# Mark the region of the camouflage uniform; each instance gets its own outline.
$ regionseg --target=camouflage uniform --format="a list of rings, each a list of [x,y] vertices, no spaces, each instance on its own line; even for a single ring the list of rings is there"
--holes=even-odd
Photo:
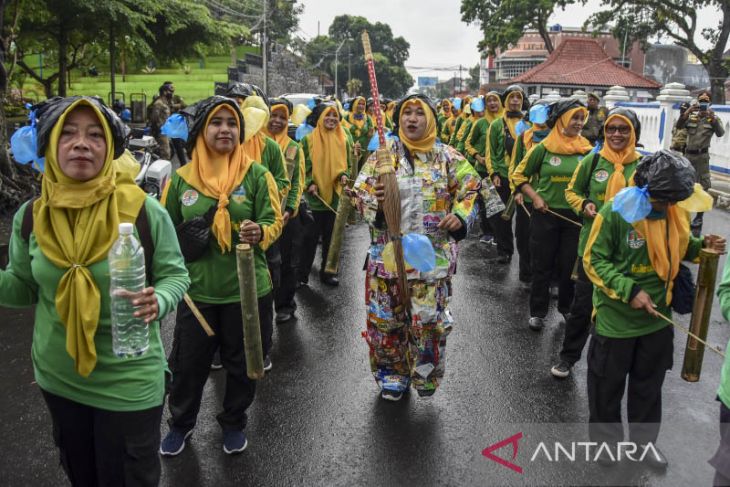
[[[602,131],[604,123],[606,119],[606,109],[603,106],[589,111],[589,114],[585,124],[580,134],[587,139],[595,146],[598,140],[603,138],[603,133]]]
[[[172,112],[172,107],[171,102],[166,98],[160,95],[153,103],[150,112],[150,117],[149,122],[151,129],[151,135],[154,136],[158,144],[157,154],[163,159],[170,160],[172,155],[169,138],[160,134],[160,129]]]
[[[678,129],[686,129],[687,134],[686,138],[685,155],[692,164],[696,172],[696,181],[700,183],[705,190],[709,189],[711,185],[709,149],[713,135],[721,138],[725,132],[721,123],[715,115],[706,116],[700,119],[696,111],[687,117],[680,118],[677,124]]]

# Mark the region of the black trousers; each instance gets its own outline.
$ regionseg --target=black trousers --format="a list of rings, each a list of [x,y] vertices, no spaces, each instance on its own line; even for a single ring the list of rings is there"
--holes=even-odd
[[[710,465],[714,467],[716,471],[713,483],[713,487],[724,486],[730,486],[730,409],[727,408],[724,403],[720,401],[720,413],[719,417],[720,437],[720,443],[716,452],[709,461]]]
[[[585,273],[582,261],[581,259],[578,263],[577,271],[578,279],[575,283],[575,289],[573,302],[571,306],[569,315],[565,325],[565,333],[560,354],[560,359],[567,362],[572,366],[579,361],[584,347],[587,341],[589,335],[593,306],[592,302],[593,286]]]
[[[588,353],[588,369],[587,388],[589,403],[589,433],[591,441],[615,443],[623,440],[623,431],[621,415],[621,405],[628,375],[627,411],[630,441],[640,444],[656,441],[659,431],[661,419],[661,391],[667,369],[671,369],[673,362],[673,329],[668,326],[650,334],[632,338],[611,338],[593,334]]]
[[[281,270],[282,258],[280,250],[280,239],[272,244],[266,251],[266,256],[267,264],[272,281],[272,287],[275,293],[278,288],[279,288],[281,279]]]
[[[481,236],[493,236],[494,234],[490,224],[489,220],[486,215],[486,208],[481,194],[478,194],[476,200]]]
[[[223,429],[244,430],[247,421],[246,410],[254,401],[256,382],[248,378],[245,360],[241,303],[219,304],[195,302],[215,333],[211,338],[207,336],[187,305],[183,302],[179,305],[169,364],[172,374],[168,404],[171,416],[168,422],[170,426],[185,431],[192,429],[195,425],[201,402],[203,390],[215,351],[219,348],[222,365],[226,371],[226,385],[223,403],[223,412],[217,415],[217,420]],[[258,299],[258,307],[263,353],[268,354],[271,344],[273,329],[273,299],[270,293]]]
[[[515,238],[517,249],[519,256],[519,280],[523,282],[531,282],[532,278],[532,270],[530,248],[530,218],[526,211],[533,212],[532,203],[524,202],[525,209],[518,205],[516,209],[515,226]]]
[[[158,451],[160,440],[160,425],[163,405],[140,411],[121,412],[105,410],[84,405],[42,390],[42,394],[52,417],[54,441],[59,450],[61,464],[73,487],[106,486],[158,486],[161,471]]]
[[[512,227],[512,219],[507,221],[501,218],[501,212],[489,218],[490,225],[494,233],[495,240],[497,244],[498,254],[512,256],[514,252],[514,239]],[[496,189],[505,206],[511,194],[508,179],[500,177],[501,185]]]
[[[535,317],[545,318],[549,309],[550,294],[549,290],[553,271],[557,269],[559,290],[558,305],[558,311],[564,314],[569,311],[573,299],[574,289],[574,283],[570,278],[576,257],[580,228],[551,214],[534,211],[531,218],[530,233],[530,249],[532,269],[532,282],[530,298],[530,316]],[[576,222],[575,214],[570,210],[552,210],[558,213]]]
[[[306,236],[301,255],[300,280],[303,282],[308,282],[308,277],[314,262],[318,242],[321,236],[322,242],[322,246],[320,270],[320,275],[324,274],[334,223],[336,215],[331,210],[321,211],[312,210],[312,214],[314,219],[314,224],[309,226]]]
[[[295,295],[298,273],[298,260],[296,250],[296,239],[300,236],[302,229],[302,225],[298,217],[289,220],[283,231],[278,243],[281,260],[280,271],[280,282],[279,286],[274,288],[274,294],[275,308],[277,312],[288,313],[292,313],[296,310],[297,306],[295,299]]]

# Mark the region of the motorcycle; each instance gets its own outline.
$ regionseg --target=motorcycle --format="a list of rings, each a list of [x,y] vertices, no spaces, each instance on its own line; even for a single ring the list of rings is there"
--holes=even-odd
[[[163,189],[171,177],[172,169],[172,165],[170,161],[164,159],[160,159],[155,152],[157,147],[157,143],[154,137],[145,134],[143,129],[132,129],[130,136],[127,143],[128,148],[140,165],[140,169],[135,179],[136,184],[140,187],[148,194],[159,200],[161,198]]]

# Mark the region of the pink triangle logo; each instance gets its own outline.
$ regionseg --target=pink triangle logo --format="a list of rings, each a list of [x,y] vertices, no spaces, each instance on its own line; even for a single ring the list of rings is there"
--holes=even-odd
[[[493,452],[500,449],[508,444],[512,445],[512,461],[516,458],[518,451],[518,442],[523,437],[523,433],[521,432],[487,447],[482,451],[482,455],[491,460],[520,474],[523,474],[523,469],[519,466],[501,457],[495,455]]]

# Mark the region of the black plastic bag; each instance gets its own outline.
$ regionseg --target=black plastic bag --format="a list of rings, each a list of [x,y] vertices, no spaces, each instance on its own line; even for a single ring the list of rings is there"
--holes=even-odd
[[[637,186],[641,187],[648,186],[649,196],[659,201],[678,202],[684,200],[691,196],[694,190],[695,176],[695,171],[692,165],[684,156],[665,150],[661,150],[642,158],[635,171],[634,180]]]
[[[210,239],[212,221],[218,205],[214,204],[205,214],[182,222],[176,227],[176,231],[182,255],[187,263],[192,262],[199,259],[207,249]]]
[[[680,264],[679,270],[674,280],[671,307],[673,311],[679,314],[686,314],[691,313],[693,308],[695,295],[695,285],[692,274],[689,268],[683,264]]]

